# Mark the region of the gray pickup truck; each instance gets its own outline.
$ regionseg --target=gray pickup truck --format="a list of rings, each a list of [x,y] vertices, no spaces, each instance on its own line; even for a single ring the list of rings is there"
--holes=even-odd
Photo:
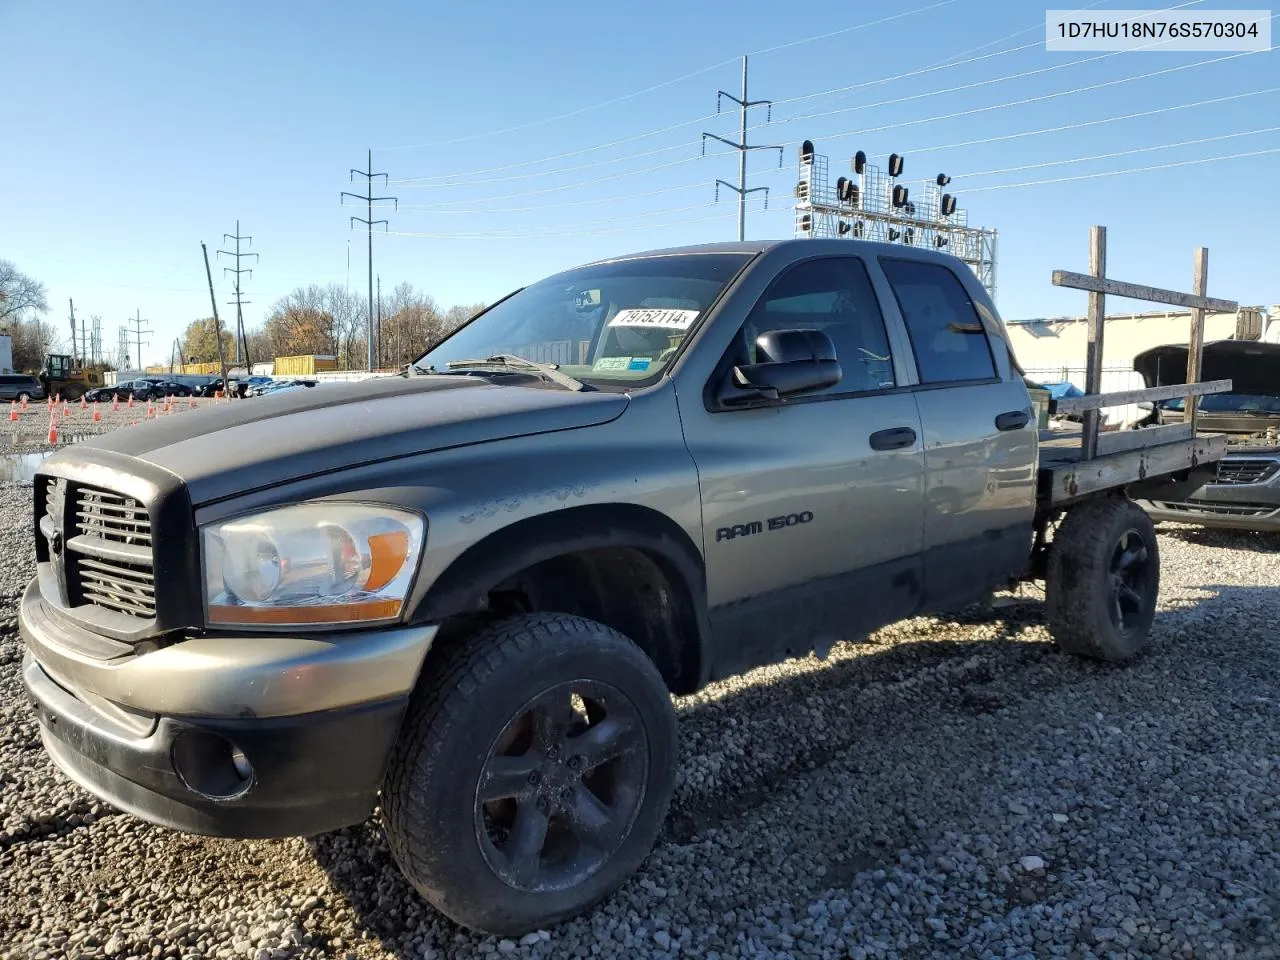
[[[33,484],[38,572],[21,601],[25,683],[50,757],[70,777],[117,808],[180,831],[235,837],[310,835],[363,821],[378,804],[393,858],[423,897],[462,926],[512,936],[582,913],[640,868],[663,824],[678,764],[672,697],[760,665],[861,638],[891,621],[966,607],[1024,579],[1044,579],[1052,636],[1068,652],[1119,662],[1143,649],[1155,611],[1160,569],[1156,537],[1131,488],[1210,466],[1225,445],[1212,435],[1143,447],[1122,439],[1083,455],[1063,436],[1042,440],[1027,389],[992,301],[963,262],[931,251],[846,240],[801,240],[667,249],[593,263],[526,286],[482,312],[398,375],[232,403],[119,430],[49,456]]]

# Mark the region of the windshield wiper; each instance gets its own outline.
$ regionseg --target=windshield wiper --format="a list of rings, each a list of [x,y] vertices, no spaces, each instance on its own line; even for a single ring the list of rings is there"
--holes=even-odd
[[[486,358],[448,361],[445,367],[450,370],[491,366],[497,366],[509,368],[522,368],[534,370],[551,380],[573,391],[585,391],[591,389],[588,385],[558,370],[556,366],[537,362],[511,354],[498,354]]]

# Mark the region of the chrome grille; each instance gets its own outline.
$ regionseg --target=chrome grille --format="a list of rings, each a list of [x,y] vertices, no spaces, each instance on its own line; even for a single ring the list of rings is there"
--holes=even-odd
[[[1217,482],[1225,484],[1243,484],[1259,482],[1275,473],[1280,467],[1280,461],[1265,459],[1235,459],[1218,461]]]
[[[76,499],[75,530],[77,535],[66,546],[77,555],[70,565],[81,602],[92,604],[139,618],[155,617],[155,588],[152,558],[150,517],[146,506],[135,499],[117,493],[91,488],[79,488]]]

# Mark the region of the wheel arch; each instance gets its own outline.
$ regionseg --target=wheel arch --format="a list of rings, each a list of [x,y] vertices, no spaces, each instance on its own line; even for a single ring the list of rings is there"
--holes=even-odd
[[[530,517],[493,531],[461,553],[412,605],[409,622],[447,622],[493,611],[495,594],[554,580],[561,592],[574,587],[589,590],[596,598],[617,597],[617,602],[576,610],[560,610],[593,616],[629,636],[655,661],[673,693],[687,693],[704,686],[710,675],[710,628],[707,615],[705,569],[702,555],[688,534],[664,513],[642,505],[615,503],[571,507]],[[636,595],[606,594],[622,585],[624,578],[640,587]],[[656,590],[652,603],[640,595]]]

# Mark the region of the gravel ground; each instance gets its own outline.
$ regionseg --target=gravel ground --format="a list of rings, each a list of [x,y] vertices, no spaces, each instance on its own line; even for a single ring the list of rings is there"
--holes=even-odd
[[[436,958],[499,955],[550,957],[1280,957],[1280,593],[1279,540],[1176,528],[1162,530],[1163,586],[1153,650],[1128,667],[1108,667],[1064,657],[1048,641],[1036,600],[949,620],[919,619],[879,632],[869,644],[837,646],[825,662],[812,657],[757,671],[680,700],[683,762],[666,834],[640,873],[593,915],[518,942],[471,936],[424,906],[392,867],[377,821],[312,840],[236,842],[189,837],[147,825],[96,802],[56,773],[43,754],[21,690],[14,607],[31,570],[30,487],[2,484],[0,502],[0,694],[0,956],[30,958]]]
[[[32,401],[24,411],[19,404],[0,405],[0,451],[48,450],[149,419],[179,415],[188,410],[211,404],[233,402],[226,399],[186,398],[172,398],[167,404],[163,399],[155,401],[149,406],[146,402],[136,402],[131,408],[126,401],[119,401],[118,408],[110,402],[80,404],[67,402],[51,405],[43,401]],[[57,432],[56,440],[51,443],[49,433],[51,421],[56,422]],[[0,466],[0,479],[23,479],[11,476]],[[94,421],[95,411],[100,419]],[[17,420],[11,418],[16,412]]]

